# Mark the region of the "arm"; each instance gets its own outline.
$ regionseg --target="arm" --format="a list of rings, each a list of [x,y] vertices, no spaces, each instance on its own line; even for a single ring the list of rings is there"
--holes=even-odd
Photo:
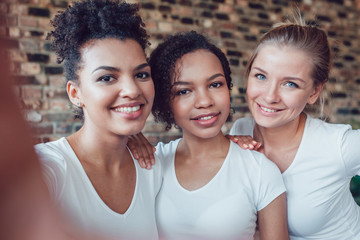
[[[9,75],[7,66],[8,62],[4,52],[5,47],[0,44],[0,72],[2,73],[0,77],[0,106],[2,126],[0,133],[1,142],[0,147],[1,158],[0,163],[0,194],[1,198],[0,211],[0,224],[1,226],[0,239],[42,239],[85,240],[105,239],[95,234],[91,237],[70,227],[68,223],[62,216],[61,212],[55,208],[44,183],[42,177],[40,164],[33,149],[33,138],[20,110],[18,103],[12,90],[14,86]]]
[[[281,240],[288,240],[289,238],[287,226],[286,198],[285,192],[280,195],[264,208],[258,212],[258,219],[260,238],[262,240],[274,240],[272,239]]]
[[[140,166],[143,168],[151,169],[151,166],[155,164],[154,152],[156,150],[154,146],[150,144],[148,140],[144,137],[144,136],[141,132],[135,135],[129,136],[127,145],[135,158],[139,161]]]

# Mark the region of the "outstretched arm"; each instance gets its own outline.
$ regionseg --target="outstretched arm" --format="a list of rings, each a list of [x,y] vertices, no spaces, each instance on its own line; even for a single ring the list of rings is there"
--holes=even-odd
[[[264,208],[258,212],[258,221],[260,237],[260,240],[288,240],[289,238],[287,224],[286,198],[285,192],[280,195]]]
[[[0,45],[0,109],[1,115],[0,146],[1,159],[0,162],[0,224],[1,228],[0,235],[0,239],[28,239],[81,240],[110,239],[96,234],[86,235],[69,225],[55,206],[51,199],[46,186],[42,178],[41,167],[33,148],[33,139],[30,131],[22,115],[16,98],[13,91],[12,80],[8,71],[8,60],[4,52],[5,46]]]

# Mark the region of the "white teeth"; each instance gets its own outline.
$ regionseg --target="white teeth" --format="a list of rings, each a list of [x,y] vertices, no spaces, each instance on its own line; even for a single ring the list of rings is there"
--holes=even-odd
[[[207,116],[205,117],[201,117],[200,120],[208,120],[214,117],[215,116]]]
[[[137,106],[133,107],[125,107],[115,108],[114,110],[118,112],[127,113],[132,113],[138,111],[140,108],[140,106]]]
[[[272,113],[277,111],[273,109],[269,109],[261,106],[261,109],[267,112]]]

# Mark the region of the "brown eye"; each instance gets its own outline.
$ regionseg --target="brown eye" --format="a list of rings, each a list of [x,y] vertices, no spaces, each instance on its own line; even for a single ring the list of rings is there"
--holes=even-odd
[[[150,74],[147,72],[139,72],[141,73],[137,73],[135,77],[141,79],[146,79],[150,77]]]
[[[98,79],[98,81],[103,82],[111,82],[116,79],[112,76],[110,75],[106,75],[101,77]]]
[[[210,88],[218,88],[224,85],[222,82],[213,82],[215,83],[211,83]]]
[[[176,91],[175,95],[185,95],[190,92],[190,91],[186,89],[181,89],[183,90]]]

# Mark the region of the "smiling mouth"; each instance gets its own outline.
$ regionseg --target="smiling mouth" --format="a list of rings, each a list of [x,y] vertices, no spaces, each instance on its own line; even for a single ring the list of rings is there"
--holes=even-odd
[[[211,119],[219,115],[220,113],[217,114],[205,116],[194,118],[191,120],[199,120],[206,121]]]
[[[114,108],[114,111],[124,113],[132,113],[137,112],[140,108],[141,107],[139,104],[138,106],[130,107],[122,107]]]
[[[205,116],[207,117],[202,117],[197,120],[208,120],[213,118],[215,116]]]
[[[266,112],[273,113],[278,111],[278,110],[266,108],[267,107],[260,106],[261,109]]]

